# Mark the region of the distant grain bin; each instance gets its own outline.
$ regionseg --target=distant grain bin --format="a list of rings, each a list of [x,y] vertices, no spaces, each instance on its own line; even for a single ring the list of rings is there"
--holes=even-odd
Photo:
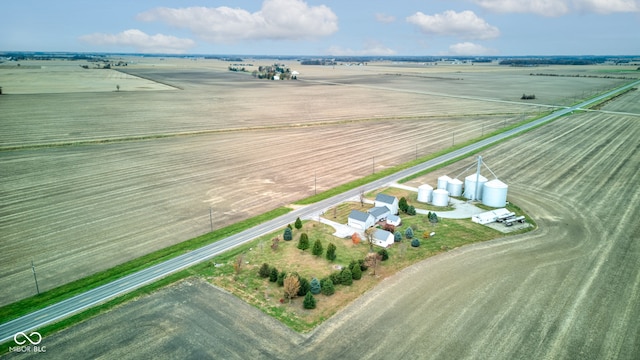
[[[457,179],[450,179],[447,184],[447,192],[448,190],[450,196],[461,196],[462,194],[462,187],[463,183],[459,179],[455,178]]]
[[[427,184],[423,184],[418,187],[418,195],[417,200],[418,202],[427,203],[431,202],[431,198],[433,190],[433,187]]]
[[[447,190],[447,185],[449,180],[451,180],[451,178],[446,175],[442,175],[444,176],[440,176],[437,180],[437,189]]]
[[[475,174],[471,174],[465,178],[465,184],[464,197],[468,199],[475,200],[482,200],[482,189],[487,180],[484,176]],[[477,179],[477,184],[475,183]],[[476,191],[477,187],[479,189]]]
[[[449,202],[449,192],[443,189],[437,189],[432,192],[432,204],[435,206],[448,206]]]
[[[502,207],[506,205],[507,194],[508,186],[504,183],[497,179],[495,179],[485,183],[483,187],[482,202],[484,205],[497,208]]]

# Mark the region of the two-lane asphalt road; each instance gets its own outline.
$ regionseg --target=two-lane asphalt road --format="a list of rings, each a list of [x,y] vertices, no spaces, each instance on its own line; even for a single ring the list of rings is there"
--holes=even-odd
[[[294,221],[297,217],[306,218],[312,217],[341,202],[358,195],[362,191],[369,191],[469,153],[473,151],[575,111],[616,93],[638,85],[640,81],[636,81],[620,88],[574,106],[560,109],[545,117],[495,136],[483,140],[476,143],[370,183],[365,186],[352,190],[294,211],[214,243],[145,269],[55,304],[0,325],[0,342],[4,342],[10,339],[18,332],[25,332],[36,329],[79,312],[155,281],[168,275],[214,257],[219,254],[252,240],[262,235],[279,229]]]

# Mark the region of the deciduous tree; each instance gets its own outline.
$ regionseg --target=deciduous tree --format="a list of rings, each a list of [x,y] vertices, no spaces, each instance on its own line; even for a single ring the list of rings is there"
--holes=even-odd
[[[368,253],[365,259],[365,263],[368,267],[372,269],[373,271],[372,275],[376,275],[377,273],[377,267],[381,260],[381,255],[377,253]]]
[[[288,274],[284,280],[284,294],[285,298],[289,301],[290,304],[291,299],[297,296],[300,286],[299,280],[297,275],[293,274]]]

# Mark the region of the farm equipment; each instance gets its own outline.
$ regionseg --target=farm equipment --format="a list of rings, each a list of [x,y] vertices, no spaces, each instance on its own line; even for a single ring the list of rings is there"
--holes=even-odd
[[[505,227],[506,226],[511,226],[516,222],[525,223],[525,217],[523,216],[519,216],[511,218],[504,220]]]
[[[505,214],[504,214],[497,217],[495,221],[500,223],[505,222],[505,220],[516,217],[514,212],[510,212]]]

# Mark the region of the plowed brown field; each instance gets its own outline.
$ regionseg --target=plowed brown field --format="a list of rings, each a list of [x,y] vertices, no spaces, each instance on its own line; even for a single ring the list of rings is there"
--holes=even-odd
[[[2,251],[0,255],[0,305],[35,294],[31,261],[36,265],[40,290],[45,290],[209,231],[209,208],[213,208],[215,229],[312,194],[316,177],[318,192],[376,171],[478,136],[539,113],[544,107],[518,102],[521,92],[537,92],[541,103],[555,105],[567,102],[572,95],[620,85],[621,79],[532,77],[525,70],[460,67],[438,72],[427,68],[428,77],[413,76],[419,70],[377,65],[360,69],[312,67],[297,81],[259,81],[248,75],[228,72],[224,62],[179,62],[174,66],[129,66],[127,72],[155,79],[185,90],[139,91],[143,80],[131,89],[124,86],[116,93],[110,79],[108,90],[78,92],[85,79],[70,71],[67,93],[57,93],[35,73],[25,75],[42,93],[13,94],[5,85],[0,101],[3,130],[0,134],[0,227],[2,231]],[[95,143],[104,140],[120,142]]]
[[[197,357],[290,359],[305,357],[324,359],[384,358],[455,359],[636,359],[640,351],[640,232],[640,192],[636,189],[640,181],[640,123],[635,116],[590,113],[566,117],[483,152],[484,159],[501,179],[509,184],[509,199],[518,204],[537,221],[539,228],[533,232],[460,248],[422,262],[388,279],[308,335],[295,334],[243,302],[202,282],[184,282],[44,339],[48,356],[62,359],[82,353],[88,357],[149,358]],[[411,183],[431,182],[439,175],[457,173],[475,160],[469,158]]]

